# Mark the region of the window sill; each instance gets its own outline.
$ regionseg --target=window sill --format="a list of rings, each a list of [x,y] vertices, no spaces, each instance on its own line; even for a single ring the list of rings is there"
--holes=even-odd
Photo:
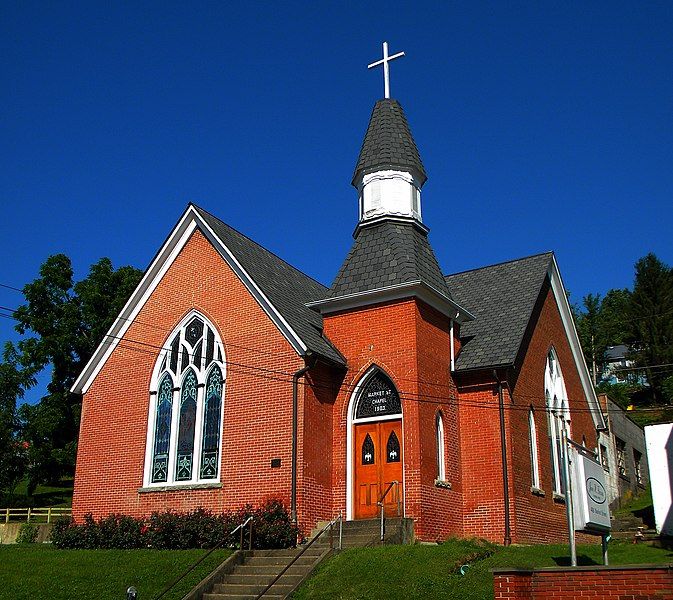
[[[566,502],[565,496],[554,492],[552,496],[554,502],[560,504],[565,504]]]
[[[217,489],[222,488],[222,484],[220,482],[214,483],[181,484],[175,484],[160,486],[151,486],[138,488],[138,493],[164,492],[186,490],[213,489]]]
[[[539,488],[532,486],[530,489],[532,495],[538,496],[541,497],[545,497],[546,495],[545,491]]]
[[[626,482],[630,483],[631,481],[630,477],[626,475],[624,475],[620,473],[619,476],[620,479]]]
[[[452,487],[450,482],[445,480],[436,479],[434,482],[434,486],[439,488],[450,489]]]

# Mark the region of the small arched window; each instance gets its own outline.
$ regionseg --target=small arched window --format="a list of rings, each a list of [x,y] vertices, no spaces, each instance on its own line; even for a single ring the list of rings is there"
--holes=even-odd
[[[442,413],[438,412],[436,419],[436,445],[437,467],[437,481],[446,481],[445,445],[443,421]]]
[[[537,443],[537,439],[535,419],[535,415],[532,405],[529,411],[529,441],[530,449],[531,471],[531,475],[532,487],[536,489],[540,489],[539,467]]]
[[[552,347],[548,353],[544,379],[546,404],[549,429],[550,447],[550,457],[552,476],[552,489],[555,494],[565,494],[565,485],[563,477],[563,465],[565,458],[565,450],[563,446],[563,435],[570,439],[570,415],[566,390],[559,362],[555,351]]]
[[[168,485],[211,481],[219,479],[224,382],[224,351],[216,330],[202,314],[192,312],[170,336],[168,346],[163,349],[157,361],[150,394],[150,411],[145,478],[145,485]]]

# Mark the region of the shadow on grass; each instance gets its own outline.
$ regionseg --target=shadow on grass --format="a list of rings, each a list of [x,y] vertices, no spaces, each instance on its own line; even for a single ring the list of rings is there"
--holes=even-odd
[[[0,507],[25,508],[29,507],[70,506],[72,501],[74,481],[72,478],[66,478],[57,483],[45,485],[40,485],[32,496],[27,495],[25,483],[19,485],[15,493],[10,497],[0,497]]]
[[[577,560],[578,566],[592,566],[601,564],[590,557],[586,555],[578,555]],[[558,566],[567,567],[571,567],[571,560],[569,556],[561,556],[557,557],[551,557]]]

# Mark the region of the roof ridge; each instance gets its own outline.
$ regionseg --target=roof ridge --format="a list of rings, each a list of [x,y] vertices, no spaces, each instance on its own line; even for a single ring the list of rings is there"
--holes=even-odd
[[[444,279],[448,278],[466,273],[483,270],[512,263],[531,259],[547,255],[554,256],[554,252],[550,250],[522,257],[499,262],[483,266],[456,272],[454,273],[443,275]]]
[[[204,213],[216,220],[221,224],[260,248],[288,266],[299,274],[311,280],[319,285],[326,290],[330,288],[310,275],[304,272],[287,261],[274,252],[265,247],[237,229],[223,221],[218,217],[202,207],[193,202],[189,201],[188,206],[192,206],[199,211]]]

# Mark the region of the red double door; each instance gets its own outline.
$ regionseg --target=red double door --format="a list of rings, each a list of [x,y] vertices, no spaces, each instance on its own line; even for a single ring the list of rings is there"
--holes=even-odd
[[[402,424],[401,420],[356,424],[354,451],[354,515],[355,519],[371,518],[380,515],[378,501],[392,482],[397,481],[399,485],[393,485],[384,500],[384,511],[387,516],[396,516],[402,503]]]

